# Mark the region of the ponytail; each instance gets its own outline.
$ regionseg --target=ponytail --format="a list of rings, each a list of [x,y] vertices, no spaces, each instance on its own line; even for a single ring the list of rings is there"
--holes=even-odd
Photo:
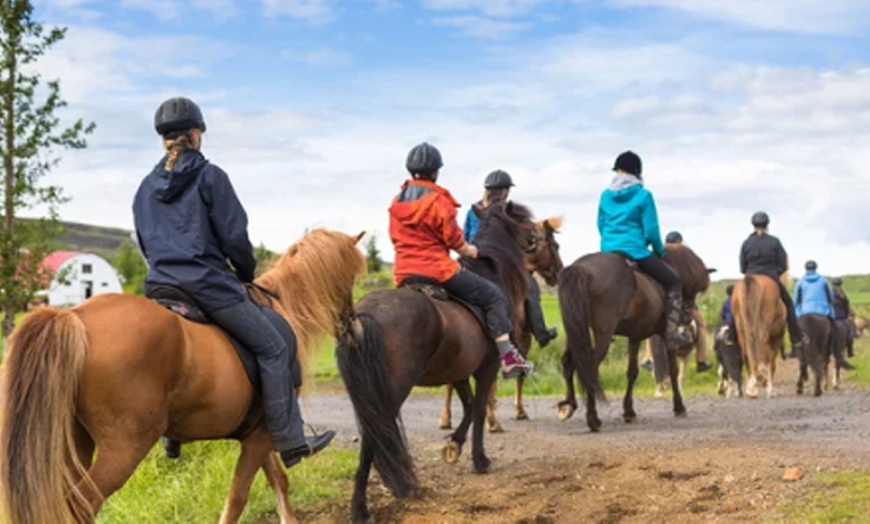
[[[190,137],[186,133],[175,137],[169,138],[163,137],[163,143],[164,147],[167,151],[166,162],[164,167],[168,171],[172,171],[181,154],[185,151],[192,148]]]

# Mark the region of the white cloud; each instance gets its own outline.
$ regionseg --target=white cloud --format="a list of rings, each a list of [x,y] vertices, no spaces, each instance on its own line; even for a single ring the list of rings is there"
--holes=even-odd
[[[292,18],[301,19],[314,24],[321,24],[330,21],[335,15],[333,11],[331,0],[262,0],[264,11],[267,16],[288,16]]]
[[[457,28],[463,34],[474,38],[493,39],[498,39],[505,38],[528,28],[528,24],[477,16],[454,16],[450,17],[437,17],[433,19],[433,24],[437,26]]]
[[[318,49],[286,49],[281,55],[291,61],[319,67],[328,67],[339,66],[349,64],[352,60],[352,55],[345,51],[326,48]]]
[[[865,32],[870,28],[870,4],[863,0],[766,0],[762,1],[740,0],[609,0],[612,4],[622,7],[656,7],[676,10],[706,18],[730,22],[749,27],[760,29],[792,32],[840,34],[846,32],[856,33]]]

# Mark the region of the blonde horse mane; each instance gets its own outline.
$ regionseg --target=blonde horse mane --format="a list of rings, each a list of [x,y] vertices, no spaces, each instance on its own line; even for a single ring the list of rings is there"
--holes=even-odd
[[[365,258],[356,246],[362,234],[355,237],[340,232],[324,229],[314,229],[287,249],[255,283],[278,295],[278,303],[273,305],[293,327],[298,343],[298,358],[304,374],[308,372],[308,353],[315,349],[325,336],[334,335],[340,313],[353,305],[352,295],[355,277],[366,270]]]

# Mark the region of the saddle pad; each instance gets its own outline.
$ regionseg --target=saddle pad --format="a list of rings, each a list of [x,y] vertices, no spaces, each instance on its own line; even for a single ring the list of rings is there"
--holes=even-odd
[[[436,280],[421,276],[412,276],[403,280],[400,287],[405,287],[422,293],[433,300],[444,301],[453,301],[463,306],[470,311],[477,320],[486,333],[488,330],[485,319],[485,315],[482,309],[451,294]]]

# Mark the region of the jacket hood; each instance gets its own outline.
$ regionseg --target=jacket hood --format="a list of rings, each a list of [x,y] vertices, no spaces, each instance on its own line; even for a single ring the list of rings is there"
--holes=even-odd
[[[455,207],[460,207],[451,194],[444,189],[431,182],[418,180],[407,180],[402,186],[400,193],[394,200],[389,209],[390,214],[403,224],[420,224],[428,215],[430,210],[435,203],[439,195],[447,197]]]
[[[164,156],[154,168],[147,178],[153,192],[158,200],[162,202],[171,202],[186,189],[208,163],[200,151],[188,150],[182,153],[170,172],[165,169],[166,156]]]
[[[818,281],[821,277],[817,272],[813,271],[807,271],[803,278],[804,278],[805,281],[810,282],[814,282]]]
[[[642,181],[633,175],[618,174],[613,177],[608,188],[609,196],[613,201],[622,203],[631,200],[643,187]]]

